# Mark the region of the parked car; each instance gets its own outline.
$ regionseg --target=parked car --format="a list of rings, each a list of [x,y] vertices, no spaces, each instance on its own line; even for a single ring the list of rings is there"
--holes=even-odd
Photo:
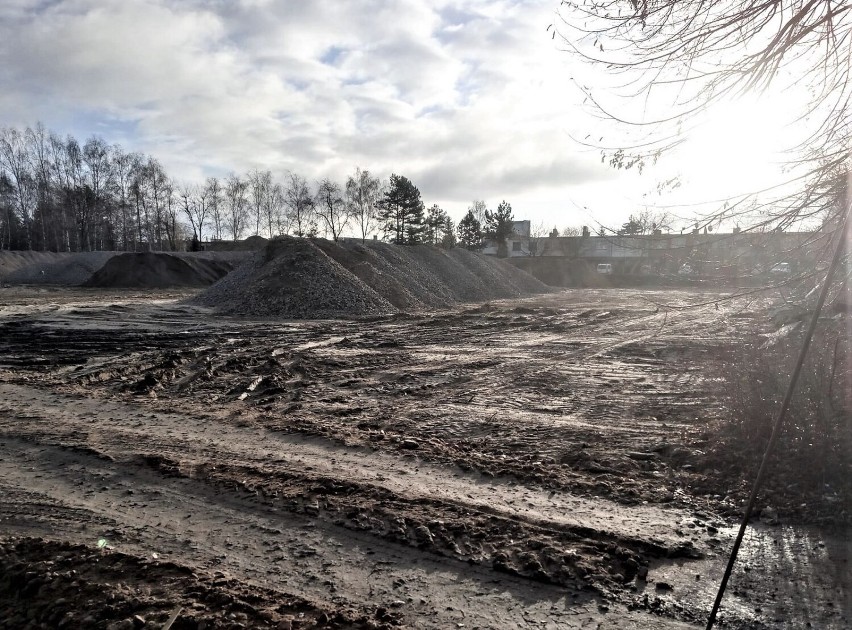
[[[597,265],[597,272],[601,274],[612,274],[612,265],[608,263],[601,263]]]

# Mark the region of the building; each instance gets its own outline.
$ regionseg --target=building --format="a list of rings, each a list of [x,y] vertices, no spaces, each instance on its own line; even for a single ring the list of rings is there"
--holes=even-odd
[[[608,265],[607,269],[617,276],[654,278],[691,276],[722,279],[753,278],[777,271],[797,273],[814,268],[829,257],[831,234],[826,232],[763,232],[701,233],[697,230],[684,234],[617,235],[593,236],[584,228],[584,236],[560,237],[554,233],[547,237],[528,238],[529,255],[525,261],[517,257],[513,262],[547,283],[569,285],[587,283],[599,265]]]
[[[530,247],[531,239],[531,220],[513,221],[513,228],[511,236],[506,239],[506,256],[511,257],[531,256],[532,254]],[[500,255],[498,242],[486,238],[482,253],[494,256]]]

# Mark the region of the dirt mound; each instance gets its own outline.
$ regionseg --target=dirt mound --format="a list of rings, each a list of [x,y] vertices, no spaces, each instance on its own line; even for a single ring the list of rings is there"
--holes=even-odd
[[[81,285],[89,287],[122,287],[145,288],[188,287],[203,287],[212,284],[230,272],[235,265],[230,261],[203,257],[179,256],[166,253],[125,253],[114,256],[87,280]]]
[[[246,265],[212,287],[193,301],[202,305],[215,307],[225,313],[296,318],[354,317],[380,315],[402,310],[447,308],[459,303],[513,297],[550,290],[546,285],[503,261],[460,250],[447,251],[426,245],[402,246],[373,242],[311,240],[283,237],[272,241]]]
[[[218,282],[192,301],[198,304],[215,307],[222,313],[269,317],[280,317],[298,319],[381,315],[396,311],[391,304],[351,273],[326,255],[313,241],[290,237],[282,237],[269,242],[265,248],[255,253],[249,261]]]

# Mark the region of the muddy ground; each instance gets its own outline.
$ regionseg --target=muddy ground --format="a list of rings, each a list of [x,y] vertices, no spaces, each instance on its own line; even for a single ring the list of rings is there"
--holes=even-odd
[[[720,487],[706,468],[711,422],[722,414],[719,370],[751,325],[766,319],[764,302],[682,291],[578,290],[449,311],[349,321],[250,321],[219,317],[180,301],[190,293],[9,287],[0,295],[0,628],[38,627],[157,628],[180,608],[174,627],[665,628],[703,627],[730,544],[734,520],[752,473],[730,487]],[[720,616],[725,628],[848,628],[852,617],[852,574],[849,530],[756,524],[750,531]],[[706,305],[686,310],[664,308],[698,302]]]

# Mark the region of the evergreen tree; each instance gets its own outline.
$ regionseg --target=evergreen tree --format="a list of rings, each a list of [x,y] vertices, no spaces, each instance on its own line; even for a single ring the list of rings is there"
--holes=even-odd
[[[441,240],[441,246],[446,249],[451,249],[456,246],[455,225],[452,219],[447,215],[444,222],[443,229],[443,236]]]
[[[462,219],[457,226],[458,238],[459,243],[464,247],[470,250],[474,250],[481,249],[483,235],[480,222],[475,217],[473,211],[469,209],[468,212]]]
[[[498,206],[497,210],[493,212],[489,210],[485,210],[486,220],[486,235],[497,243],[498,251],[498,256],[503,257],[508,256],[508,250],[506,240],[513,232],[513,226],[514,220],[511,205],[504,200]]]
[[[445,236],[448,217],[447,213],[436,204],[434,204],[428,210],[425,221],[425,241],[435,245],[440,244]]]
[[[399,244],[414,244],[422,241],[425,228],[424,205],[422,201],[419,189],[406,177],[392,174],[388,186],[381,203],[381,208],[379,219],[385,234],[393,242]]]
[[[645,233],[643,226],[638,217],[631,214],[627,222],[623,224],[621,228],[617,233],[619,235],[636,235]]]

